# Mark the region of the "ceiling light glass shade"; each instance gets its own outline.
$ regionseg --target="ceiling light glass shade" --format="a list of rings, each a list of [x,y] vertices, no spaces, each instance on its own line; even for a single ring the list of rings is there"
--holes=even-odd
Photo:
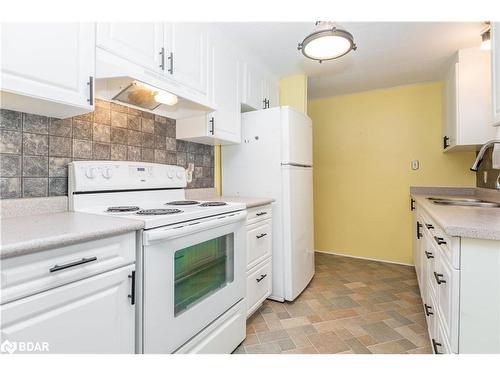
[[[299,43],[298,48],[306,57],[321,62],[324,60],[330,60],[338,58],[357,48],[354,42],[352,34],[342,29],[336,24],[332,22],[317,22],[315,28],[312,33],[305,38],[302,43]]]

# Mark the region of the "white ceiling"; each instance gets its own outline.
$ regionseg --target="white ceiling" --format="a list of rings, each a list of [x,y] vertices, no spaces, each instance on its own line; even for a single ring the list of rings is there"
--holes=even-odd
[[[312,30],[314,23],[294,22],[267,23],[263,22],[243,22],[239,23],[222,23],[218,26],[248,48],[279,77],[303,72],[309,76],[309,98],[317,98],[413,83],[442,79],[447,62],[456,50],[480,45],[480,32],[484,26],[481,22],[347,22],[340,23],[345,29],[353,34],[358,49],[337,60],[326,61],[321,64],[307,59],[297,50],[297,46]]]

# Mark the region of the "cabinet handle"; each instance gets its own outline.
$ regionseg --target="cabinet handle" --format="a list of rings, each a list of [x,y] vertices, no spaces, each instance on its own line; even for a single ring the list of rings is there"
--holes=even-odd
[[[89,77],[89,81],[87,84],[89,87],[89,97],[87,100],[90,105],[94,105],[94,77],[92,76]]]
[[[441,347],[442,345],[442,344],[438,342],[434,339],[432,339],[432,343],[435,355],[436,354],[443,354],[438,351],[438,346]]]
[[[261,277],[256,279],[257,282],[261,282],[266,276],[267,278],[267,274],[263,274],[263,276],[261,273]]]
[[[425,312],[426,316],[434,315],[433,312],[431,312],[428,310],[433,308],[432,307],[426,304],[424,304]]]
[[[431,252],[425,251],[425,256],[426,254],[427,259],[431,259],[434,258],[433,253]]]
[[[215,121],[214,117],[210,117],[212,118],[209,121],[210,125],[211,123],[211,129],[210,127],[209,134],[210,132],[213,136],[214,134],[214,125]]]
[[[415,210],[415,201],[412,197],[411,200],[410,206],[411,210],[411,211]]]
[[[448,144],[449,138],[448,136],[444,136],[443,139],[443,149],[445,149],[449,147],[449,142]]]
[[[434,226],[431,224],[425,224],[427,229],[434,229]]]
[[[267,104],[267,99],[264,99],[263,102],[263,109],[266,109],[267,107],[266,108]]]
[[[446,280],[440,278],[444,276],[445,275],[437,273],[434,271],[433,273],[435,278],[438,285],[445,283],[446,283]]]
[[[128,296],[129,299],[130,297],[130,301],[131,305],[135,305],[135,271],[132,271],[132,274],[127,276],[129,277],[127,278],[131,278],[131,292]]]
[[[48,272],[56,272],[69,268],[88,263],[92,262],[97,260],[97,257],[92,257],[90,258],[83,258],[80,260],[69,263],[62,265],[56,265],[48,270],[50,271]]]
[[[420,232],[420,227],[421,229],[422,225],[421,223],[417,221],[416,229],[416,233],[417,239],[420,239],[422,236]]]
[[[174,57],[173,52],[171,52],[168,57],[170,68],[169,66],[168,72],[173,75],[174,71]]]
[[[442,245],[447,243],[446,242],[442,237],[434,236],[434,239],[438,245]]]
[[[261,233],[261,234],[256,236],[257,239],[263,238],[263,237],[267,236],[267,233]]]
[[[166,48],[162,47],[160,53],[159,53],[161,57],[161,63],[159,67],[164,71],[165,69],[165,49]]]
[[[256,213],[256,216],[261,216],[267,214],[267,212],[265,211],[261,212]]]

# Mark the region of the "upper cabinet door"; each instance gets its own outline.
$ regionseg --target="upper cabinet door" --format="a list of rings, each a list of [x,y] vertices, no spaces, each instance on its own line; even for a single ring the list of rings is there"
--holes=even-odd
[[[240,96],[239,89],[240,80],[239,73],[239,61],[236,53],[226,41],[221,38],[212,38],[210,45],[211,85],[210,99],[217,111],[209,117],[208,132],[216,138],[225,140],[231,142],[239,143],[241,134]],[[213,123],[210,122],[213,116]]]
[[[242,84],[243,82],[242,102],[245,110],[265,109],[265,94],[264,90],[265,86],[265,81],[263,75],[254,67],[247,63],[243,63],[243,71]]]
[[[165,42],[166,64],[165,73],[175,81],[187,88],[205,95],[207,94],[207,74],[208,70],[207,43],[207,32],[203,25],[188,23],[167,23],[165,26]]]
[[[494,125],[500,125],[500,23],[496,22],[491,24],[491,61],[492,83],[492,105],[493,109]]]
[[[164,23],[158,23],[112,22],[114,23],[98,23],[97,28],[97,46],[143,67],[153,71],[163,71],[167,57],[164,53]]]
[[[269,79],[265,82],[267,82],[267,86],[266,97],[268,101],[267,106],[269,108],[279,106],[279,86],[277,81],[273,79]]]
[[[95,25],[90,23],[4,23],[1,27],[1,63],[2,107],[57,117],[61,117],[91,111],[93,107],[91,94],[95,72]],[[32,109],[21,107],[27,103]]]

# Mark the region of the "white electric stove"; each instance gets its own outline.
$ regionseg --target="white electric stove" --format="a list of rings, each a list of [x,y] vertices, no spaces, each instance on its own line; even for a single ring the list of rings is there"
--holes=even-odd
[[[77,161],[69,164],[69,194],[70,210],[140,220],[145,223],[138,246],[136,284],[138,290],[137,349],[138,353],[230,353],[245,338],[245,261],[246,257],[244,223],[246,212],[244,204],[215,201],[194,201],[185,199],[186,176],[184,168],[177,166],[135,162],[93,161]]]

